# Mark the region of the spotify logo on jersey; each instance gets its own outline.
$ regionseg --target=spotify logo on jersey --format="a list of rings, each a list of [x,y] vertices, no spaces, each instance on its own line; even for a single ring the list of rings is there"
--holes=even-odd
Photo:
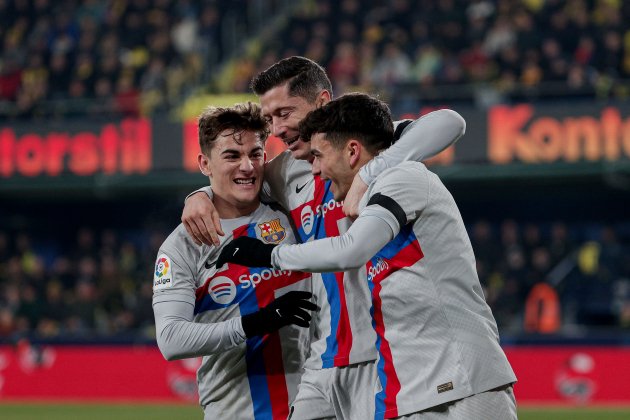
[[[210,296],[216,303],[225,305],[229,304],[233,301],[236,296],[236,287],[233,281],[226,277],[220,276],[213,279],[210,283],[208,287],[208,293]]]
[[[313,211],[311,207],[307,205],[302,209],[300,217],[302,228],[305,234],[308,235],[310,234],[313,228],[313,222],[314,216]]]

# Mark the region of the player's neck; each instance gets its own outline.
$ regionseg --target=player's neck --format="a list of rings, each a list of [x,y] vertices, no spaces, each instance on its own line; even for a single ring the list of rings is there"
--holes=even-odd
[[[216,195],[213,198],[213,203],[221,219],[234,219],[252,214],[260,205],[260,201],[256,200],[250,203],[231,203]]]

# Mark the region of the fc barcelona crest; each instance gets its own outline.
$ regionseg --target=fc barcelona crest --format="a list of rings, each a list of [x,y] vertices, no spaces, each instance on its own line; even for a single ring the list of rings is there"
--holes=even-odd
[[[282,241],[286,236],[286,232],[280,223],[280,219],[275,219],[270,221],[258,224],[259,229],[260,228],[262,240],[268,243],[276,244]]]

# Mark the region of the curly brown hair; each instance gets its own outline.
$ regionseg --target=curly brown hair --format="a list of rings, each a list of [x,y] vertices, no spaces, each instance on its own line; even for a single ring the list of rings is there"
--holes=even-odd
[[[238,134],[244,131],[251,131],[257,134],[264,144],[270,133],[270,130],[266,121],[263,117],[260,106],[251,102],[235,104],[233,107],[217,107],[209,106],[202,112],[198,119],[199,144],[201,149],[204,154],[209,155],[213,147],[218,136],[225,130],[234,130],[231,134],[235,136],[235,141],[240,144]]]

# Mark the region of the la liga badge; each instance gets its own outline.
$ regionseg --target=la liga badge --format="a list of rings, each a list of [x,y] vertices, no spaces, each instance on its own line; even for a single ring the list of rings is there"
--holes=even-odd
[[[171,260],[166,254],[162,254],[158,256],[155,267],[154,274],[153,289],[154,291],[161,290],[167,288],[172,287],[173,282],[172,269],[172,265]]]

